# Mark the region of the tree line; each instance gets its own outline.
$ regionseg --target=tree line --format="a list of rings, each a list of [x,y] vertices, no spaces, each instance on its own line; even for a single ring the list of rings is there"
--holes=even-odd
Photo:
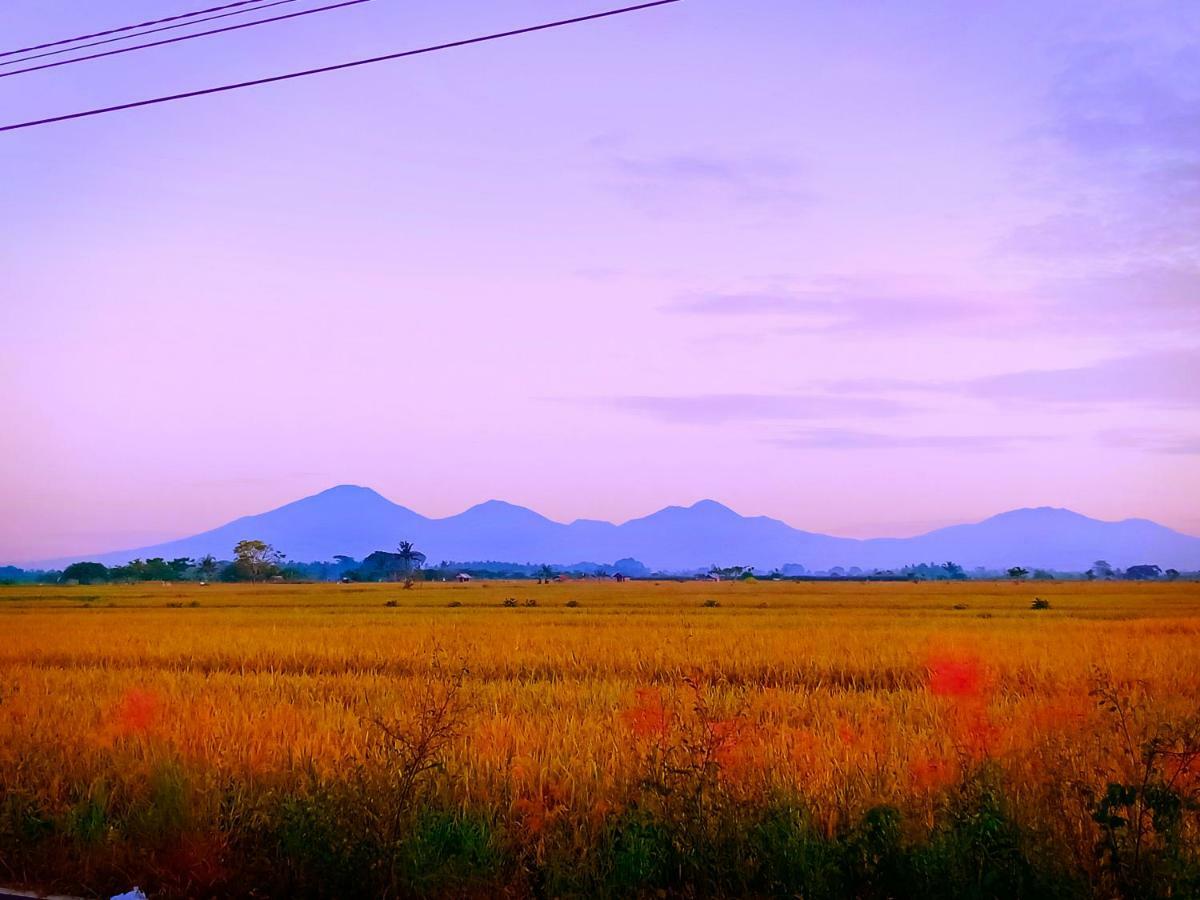
[[[198,559],[181,557],[168,560],[164,558],[135,559],[125,564],[111,567],[98,562],[85,561],[71,564],[59,573],[57,581],[90,584],[109,582],[163,581],[168,582],[190,581],[205,582],[218,580],[232,582],[245,581],[254,582],[285,575],[284,555],[266,542],[255,540],[245,540],[235,544],[233,561],[222,561],[210,554]]]
[[[418,580],[447,580],[462,572],[480,578],[550,580],[564,573],[573,577],[607,577],[618,574],[633,577],[688,577],[688,573],[653,572],[635,559],[622,559],[612,564],[578,563],[569,566],[498,561],[457,563],[446,560],[426,568],[426,555],[415,548],[411,541],[400,541],[395,551],[376,550],[361,561],[341,554],[331,560],[306,563],[286,560],[284,553],[264,541],[250,539],[236,543],[231,560],[219,560],[215,556],[135,559],[122,565],[108,566],[91,560],[73,563],[62,570],[24,570],[13,566],[0,567],[0,583],[71,583],[88,584],[142,582],[258,582],[267,580],[376,582],[399,581],[410,587]],[[1083,578],[1090,580],[1172,580],[1200,575],[1151,564],[1132,565],[1123,570],[1099,559],[1083,573],[1014,566],[1004,570],[975,569],[970,572],[955,562],[913,564],[896,569],[866,571],[857,567],[812,571],[796,563],[759,574],[753,566],[715,566],[691,574],[728,579],[792,579],[984,580],[1006,577],[1013,580],[1049,580]]]

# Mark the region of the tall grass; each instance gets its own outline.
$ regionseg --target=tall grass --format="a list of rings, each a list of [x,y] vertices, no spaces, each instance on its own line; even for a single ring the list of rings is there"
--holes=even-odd
[[[504,607],[514,585],[426,585],[402,595],[391,586],[89,587],[86,607],[70,588],[0,590],[0,882],[97,893],[138,883],[161,896],[407,896],[411,895],[622,896],[642,894],[837,897],[1179,897],[1200,892],[1196,699],[1200,694],[1200,598],[1191,585],[1038,584],[1051,608],[1032,612],[1029,588],[1017,585],[574,584],[519,587],[539,605]]]

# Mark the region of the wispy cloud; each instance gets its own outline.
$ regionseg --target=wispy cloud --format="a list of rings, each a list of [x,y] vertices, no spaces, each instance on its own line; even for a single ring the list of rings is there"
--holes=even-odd
[[[1188,408],[1200,406],[1200,348],[1162,350],[1104,360],[1088,365],[1058,369],[1034,369],[963,380],[850,379],[827,382],[824,386],[829,391],[859,395],[869,393],[884,394],[927,393],[957,394],[1000,402],[1023,402],[1054,405],[1140,404],[1170,408]]]
[[[796,215],[807,212],[816,200],[815,194],[802,180],[798,165],[791,160],[772,156],[753,156],[737,157],[698,153],[658,155],[638,155],[623,150],[609,158],[614,188],[640,210],[657,217],[671,217],[708,212],[767,218]]]
[[[910,407],[898,401],[886,398],[849,396],[731,393],[667,396],[636,395],[608,398],[598,401],[606,406],[668,423],[683,424],[721,424],[733,421],[778,421],[823,419],[841,416],[888,416],[897,414]]]
[[[1106,360],[1092,365],[1072,368],[1023,371],[976,379],[960,383],[957,388],[973,396],[999,400],[1022,400],[1057,404],[1100,403],[1141,403],[1172,407],[1192,407],[1200,405],[1200,349],[1161,351]]]
[[[1134,428],[1109,429],[1096,435],[1097,443],[1106,447],[1175,455],[1200,455],[1200,433],[1183,433],[1166,429],[1154,428]]]
[[[904,449],[945,450],[972,452],[997,452],[1011,449],[1017,445],[1048,439],[1043,437],[1003,435],[965,435],[945,434],[921,435],[895,434],[831,428],[820,428],[795,432],[787,436],[770,439],[771,443],[788,448],[801,449],[872,450],[900,450]]]
[[[1146,262],[1128,266],[1117,271],[1063,277],[1047,283],[1039,290],[1049,299],[1044,309],[1048,320],[1077,332],[1176,332],[1200,329],[1200,264],[1160,262]]]
[[[1050,95],[1055,115],[1051,130],[1062,142],[1083,153],[1098,157],[1117,156],[1128,161],[1132,151],[1153,151],[1154,156],[1146,160],[1151,164],[1163,161],[1164,155],[1194,159],[1200,152],[1200,99],[1192,93],[1200,82],[1200,51],[1194,46],[1182,48],[1144,43],[1135,46],[1110,42],[1078,44],[1072,51]]]
[[[740,318],[775,317],[786,320],[775,329],[776,333],[835,332],[890,332],[937,327],[978,326],[1002,316],[1003,306],[992,297],[940,294],[933,292],[907,292],[875,287],[849,279],[831,280],[829,286],[814,290],[695,294],[685,296],[660,308],[664,312],[683,315]]]
[[[1000,249],[1064,263],[1090,259],[1107,263],[1195,258],[1200,236],[1200,49],[1176,36],[1127,44],[1109,42],[1083,43],[1073,46],[1047,100],[1046,124],[1030,138],[1059,186],[1060,211],[1018,228],[1003,241]]]

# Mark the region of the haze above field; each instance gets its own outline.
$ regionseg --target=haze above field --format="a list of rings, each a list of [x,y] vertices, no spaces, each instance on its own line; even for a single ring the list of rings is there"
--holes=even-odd
[[[491,499],[456,515],[436,520],[394,503],[369,488],[343,485],[261,514],[243,517],[209,532],[151,547],[91,555],[87,558],[109,564],[124,563],[133,558],[214,556],[227,559],[235,542],[248,538],[267,540],[296,561],[330,560],[339,554],[361,558],[375,550],[394,548],[399,539],[413,540],[433,564],[440,560],[486,560],[565,564],[588,560],[605,563],[632,556],[654,570],[677,571],[720,565],[754,565],[761,573],[792,562],[812,570],[857,566],[865,570],[895,568],[918,562],[953,560],[963,566],[1002,569],[1015,564],[1067,571],[1085,571],[1099,558],[1119,566],[1153,563],[1185,569],[1200,569],[1200,538],[1183,535],[1148,521],[1101,522],[1064,509],[1017,509],[976,524],[955,526],[908,539],[855,540],[802,531],[769,517],[744,517],[716,501],[704,500],[687,507],[674,506],[619,524],[587,519],[560,524],[526,508]]]
[[[565,523],[584,515],[617,522],[702,496],[824,534],[911,536],[1016,508],[1052,506],[1111,520],[1141,517],[1200,534],[1200,126],[1200,7],[1172,0],[887,4],[687,1],[635,15],[315,78],[7,134],[0,141],[0,398],[0,560],[23,561],[163,542],[348,481],[370,485],[433,518],[497,495]],[[0,81],[4,123],[323,65],[600,10],[595,0],[476,2],[379,3]],[[190,9],[161,1],[6,0],[0,13],[1,51]],[[784,527],[756,517],[740,525],[737,564],[776,557]],[[337,536],[355,553],[410,536],[435,555],[460,552],[415,529]],[[293,556],[324,547],[283,534],[277,543]],[[1050,528],[1066,542],[1077,523],[1065,517]],[[700,547],[700,565],[720,559],[718,548]]]

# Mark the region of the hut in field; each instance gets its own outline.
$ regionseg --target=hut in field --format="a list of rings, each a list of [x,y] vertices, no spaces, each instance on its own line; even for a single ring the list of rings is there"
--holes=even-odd
[[[463,583],[472,581],[472,577],[469,573],[459,572],[455,577],[457,582]]]

